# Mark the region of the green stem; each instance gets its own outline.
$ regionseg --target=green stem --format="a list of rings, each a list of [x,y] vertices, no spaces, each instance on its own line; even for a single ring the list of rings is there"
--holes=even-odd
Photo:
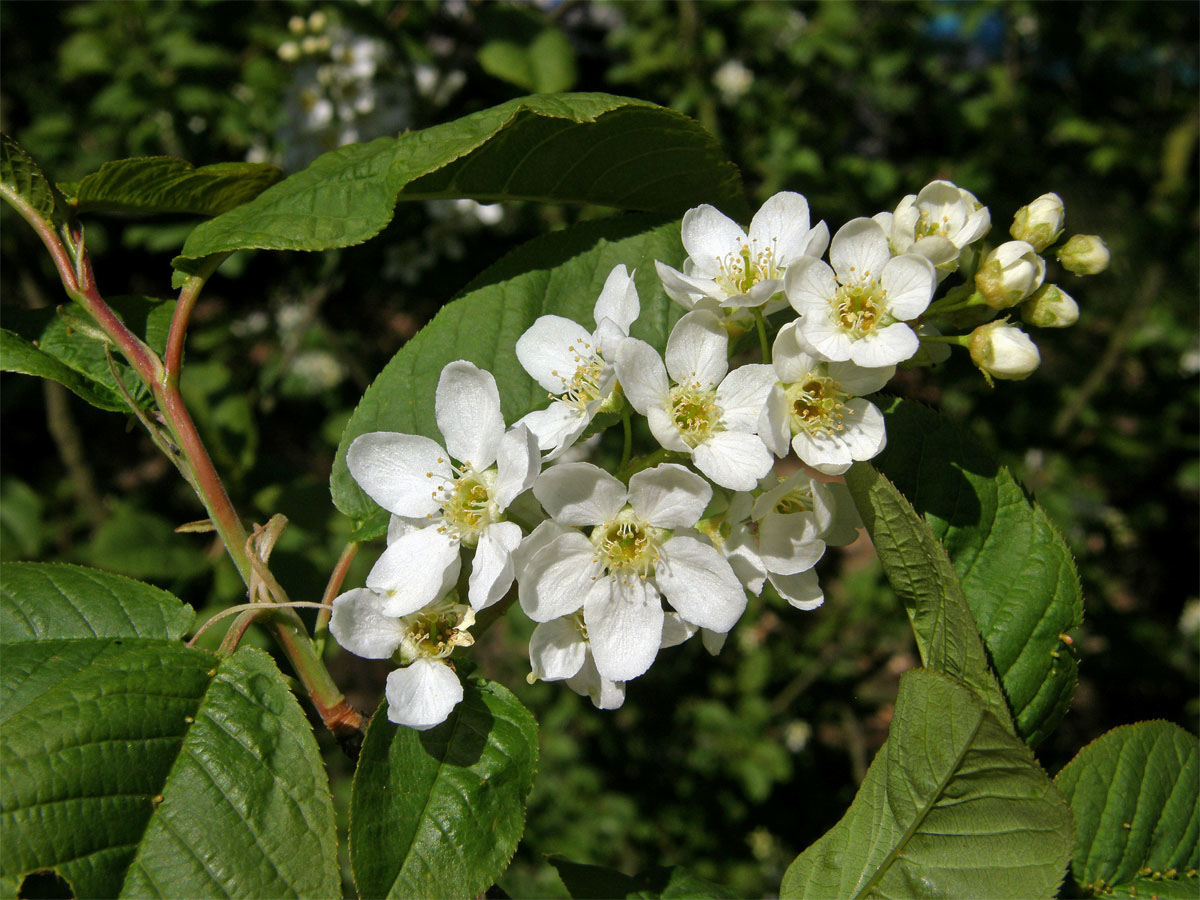
[[[313,642],[318,656],[323,657],[329,621],[332,610],[332,601],[339,594],[346,575],[361,545],[357,542],[351,541],[344,548],[332,572],[321,601],[321,609],[318,614],[313,633]]]
[[[972,338],[968,335],[949,335],[921,336],[921,342],[938,343],[944,343],[961,346],[969,347]]]
[[[935,302],[928,307],[924,315],[929,316],[941,315],[957,311],[974,306],[986,305],[986,301],[980,291],[975,290],[964,298],[953,293],[949,294],[940,300]]]
[[[230,253],[218,253],[205,258],[198,272],[189,277],[181,289],[171,321],[164,358],[165,375],[168,381],[177,380],[181,369],[185,338],[191,314],[203,286],[224,260],[228,257]]]
[[[622,481],[628,483],[629,478],[641,471],[670,460],[677,455],[673,452],[664,448],[661,448],[645,456],[633,460],[619,471],[617,477]]]
[[[772,364],[771,347],[768,339],[766,322],[760,305],[753,308],[753,313],[756,323],[759,339],[762,362],[766,364]]]
[[[625,469],[629,464],[631,458],[632,446],[632,428],[630,407],[626,404],[622,409],[623,439],[623,447],[619,470]]]

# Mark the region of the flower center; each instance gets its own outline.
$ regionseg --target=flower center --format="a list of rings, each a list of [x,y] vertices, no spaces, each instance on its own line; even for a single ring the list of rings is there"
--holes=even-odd
[[[887,313],[886,292],[876,280],[863,280],[839,286],[833,302],[834,306],[834,320],[842,330],[850,333],[856,338],[860,338],[880,327],[891,323],[892,317]]]
[[[498,477],[496,466],[480,472],[475,471],[465,463],[454,479],[440,486],[435,495],[442,507],[442,523],[438,529],[449,533],[468,547],[476,546],[483,529],[500,519],[500,512],[490,492]]]
[[[830,435],[843,429],[844,403],[850,396],[843,391],[838,383],[827,377],[811,374],[802,380],[786,387],[785,394],[788,404],[789,425],[793,435],[804,432],[810,435]]]
[[[949,216],[943,215],[940,220],[933,217],[928,210],[923,210],[914,230],[915,237],[919,239],[923,237],[948,235],[950,230],[950,221]]]
[[[783,515],[810,512],[815,508],[811,486],[798,487],[779,498],[773,508],[774,512]]]
[[[670,392],[670,410],[673,421],[686,445],[694,448],[715,433],[724,430],[720,423],[721,409],[715,402],[715,389],[705,389],[696,383],[676,385]]]
[[[652,573],[659,558],[659,546],[666,533],[663,529],[653,527],[636,515],[630,506],[626,506],[611,520],[595,527],[589,537],[596,550],[593,560],[603,566],[608,574],[623,576],[633,575],[644,579]]]
[[[567,348],[573,355],[576,367],[570,378],[563,378],[564,390],[560,396],[551,395],[552,399],[558,399],[582,411],[587,411],[588,405],[603,397],[608,392],[605,388],[607,364],[597,348],[593,347],[589,342],[583,341],[578,348],[574,343]],[[558,371],[552,371],[552,375],[562,377]]]
[[[397,654],[399,663],[407,664],[420,657],[440,659],[450,656],[456,646],[471,646],[475,640],[468,630],[474,623],[474,613],[470,606],[445,599],[439,603],[402,619],[408,630]]]
[[[776,239],[772,238],[770,246],[762,249],[740,242],[737,253],[730,253],[718,260],[721,273],[717,281],[728,294],[737,295],[748,293],[754,285],[764,280],[782,278],[784,269],[776,264]]]

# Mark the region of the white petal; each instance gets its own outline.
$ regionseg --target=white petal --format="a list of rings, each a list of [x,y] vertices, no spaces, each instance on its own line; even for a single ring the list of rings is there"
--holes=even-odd
[[[527,427],[516,425],[505,433],[499,445],[497,459],[497,479],[492,488],[492,496],[500,510],[506,509],[518,495],[529,489],[540,473],[541,465],[538,439]]]
[[[844,391],[853,396],[861,396],[875,392],[883,388],[894,375],[895,365],[873,368],[865,368],[848,361],[828,362],[828,376],[839,384]]]
[[[645,413],[651,433],[660,444],[666,449],[681,453],[690,454],[692,449],[684,440],[672,414],[666,408],[659,406],[650,406]]]
[[[716,402],[722,411],[721,422],[727,429],[749,432],[756,431],[759,414],[765,403],[767,395],[777,382],[776,371],[771,365],[759,364],[747,364],[735,369],[726,376],[717,389]]]
[[[803,341],[807,344],[806,351],[811,350],[814,355],[822,357],[827,360],[843,360],[850,359],[854,342],[851,337],[835,325],[826,310],[805,315],[799,327]]]
[[[549,519],[540,523],[520,544],[513,552],[513,557],[516,576],[519,580],[528,562],[536,553],[560,535],[572,533],[572,529],[566,527]]]
[[[617,709],[622,705],[625,698],[625,686],[623,682],[616,682],[602,678],[597,670],[591,652],[586,655],[584,664],[579,673],[566,681],[567,686],[580,695],[588,696],[596,707],[604,710]]]
[[[370,659],[385,659],[390,657],[400,645],[406,632],[406,628],[399,618],[382,614],[384,596],[366,588],[357,588],[344,593],[333,600],[333,609],[329,621],[329,629],[340,646],[358,656]]]
[[[852,220],[843,225],[833,237],[830,249],[830,261],[840,282],[844,284],[857,282],[867,279],[879,280],[887,262],[892,258],[887,239],[881,226],[870,218],[861,217]]]
[[[806,610],[814,609],[822,605],[824,597],[815,570],[809,570],[798,574],[782,575],[769,574],[768,578],[779,594],[797,609]]]
[[[698,630],[696,626],[684,620],[675,612],[667,612],[664,619],[660,649],[664,649],[682,644],[687,640]]]
[[[757,549],[757,543],[744,524],[735,524],[729,537],[724,540],[723,552],[736,576],[745,589],[756,595],[760,594],[766,575],[766,570]]]
[[[728,334],[722,326],[718,316],[707,310],[697,310],[686,314],[675,324],[667,341],[665,357],[666,369],[672,380],[679,384],[697,384],[706,388],[716,387],[728,371]]]
[[[884,419],[880,410],[868,401],[860,398],[853,398],[845,404],[844,429],[841,433],[855,460],[865,460],[873,458],[881,452],[886,445],[886,428]]]
[[[793,574],[811,569],[824,554],[825,542],[818,537],[813,517],[807,513],[783,514],[774,513],[764,518],[760,524],[759,539],[759,548],[762,560],[768,571],[777,574]]]
[[[573,616],[569,616],[538,624],[535,628],[529,641],[529,654],[533,679],[547,681],[563,680],[575,676],[583,666],[587,652],[587,646]]]
[[[585,594],[594,584],[600,570],[593,562],[594,548],[587,538],[577,532],[570,532],[556,538],[532,556],[524,567],[519,584],[518,598],[522,608],[530,618],[537,622],[549,621],[577,611],[582,605]]]
[[[625,486],[613,476],[593,464],[581,462],[551,466],[539,476],[533,487],[534,495],[549,515],[561,524],[571,526],[596,525],[610,520],[626,504],[627,492]]]
[[[859,537],[859,529],[864,526],[846,484],[836,482],[820,483],[814,490],[814,499],[822,503],[826,508],[829,521],[822,536],[826,543],[833,546],[843,546],[854,542]]]
[[[789,266],[784,279],[784,287],[789,301],[795,310],[803,315],[807,315],[810,311],[827,312],[830,299],[836,295],[837,283],[834,272],[829,266],[822,261],[811,257],[800,257]]]
[[[603,319],[610,319],[627,335],[632,322],[639,316],[640,304],[634,280],[624,264],[618,264],[610,272],[594,307],[594,320],[599,327]]]
[[[514,566],[511,554],[521,542],[522,534],[519,526],[512,522],[497,522],[486,527],[480,536],[475,553],[469,578],[468,597],[470,605],[478,612],[500,600],[511,586],[514,578]]]
[[[785,389],[777,383],[769,392],[759,419],[757,428],[760,439],[774,455],[782,458],[787,455],[792,437],[788,418],[789,410]]]
[[[805,351],[799,340],[799,321],[793,321],[784,325],[777,334],[772,347],[772,364],[777,376],[777,381],[788,384],[799,381],[812,372],[818,362]]]
[[[617,377],[626,396],[635,410],[644,415],[649,407],[663,407],[669,400],[669,387],[666,368],[659,354],[649,345],[637,339],[630,339],[619,346],[615,362]]]
[[[702,643],[707,652],[714,657],[718,655],[725,644],[728,632],[717,632],[706,629],[701,631],[701,637]]]
[[[920,346],[920,341],[913,329],[906,323],[897,322],[851,343],[849,347],[849,359],[857,365],[867,368],[879,368],[893,365],[908,359],[915,355]]]
[[[578,366],[579,348],[590,345],[592,336],[583,326],[574,321],[560,316],[549,315],[540,317],[518,338],[515,348],[518,359],[525,370],[542,388],[555,395],[564,393]]]
[[[404,536],[389,544],[366,577],[366,586],[385,595],[384,611],[386,615],[399,616],[407,615],[440,598],[455,584],[460,566],[459,545],[440,530],[440,525],[435,524]]]
[[[587,427],[589,420],[585,412],[571,404],[556,400],[544,409],[530,412],[517,421],[513,427],[524,426],[534,434],[537,440],[539,450],[548,451],[546,460],[555,458],[574,443]]]
[[[803,254],[809,233],[810,215],[808,202],[802,194],[791,192],[779,192],[768,199],[753,217],[749,229],[750,242],[757,244],[758,251],[773,246],[778,264],[784,267],[793,258]]]
[[[627,681],[644,673],[654,661],[660,647],[664,617],[664,613],[657,591],[640,578],[621,579],[609,576],[598,579],[584,598],[584,618],[596,667],[601,677],[614,681]]]
[[[388,544],[410,533],[421,530],[430,524],[429,519],[425,517],[406,517],[393,514],[390,518],[386,540]]]
[[[718,551],[694,538],[676,535],[664,543],[654,577],[659,588],[675,610],[686,620],[698,626],[720,632],[728,631],[736,622],[746,607],[746,595],[730,564]]]
[[[450,456],[479,470],[489,468],[495,460],[505,428],[498,391],[494,377],[490,373],[466,361],[460,360],[447,364],[442,370],[435,398],[435,408],[438,426],[445,440]]]
[[[445,663],[439,660],[421,658],[404,668],[393,671],[387,678],[385,692],[388,703],[388,721],[420,730],[427,730],[445,721],[457,704],[462,700],[463,690],[457,674]]]
[[[849,448],[841,439],[824,434],[811,435],[801,430],[793,437],[791,446],[800,460],[820,472],[827,474],[841,474],[847,470],[854,460]]]
[[[891,259],[884,268],[880,277],[881,285],[887,292],[887,304],[889,313],[897,319],[907,321],[920,315],[928,306],[937,283],[936,273],[931,262],[923,256],[916,254],[908,254]]]
[[[653,526],[670,529],[694,526],[712,498],[712,489],[704,479],[680,465],[664,463],[631,476],[629,486],[629,503],[637,514]]]
[[[446,451],[431,439],[422,436],[385,432],[373,432],[356,437],[347,452],[346,461],[352,477],[372,499],[389,512],[408,517],[422,517],[440,510],[440,504],[434,497],[437,488],[446,480],[452,477],[452,468]]]
[[[720,260],[729,254],[737,254],[741,245],[747,243],[747,237],[739,225],[710,205],[704,204],[686,212],[682,218],[681,236],[683,245],[698,272],[711,276],[720,272]]]
[[[656,260],[656,268],[664,289],[668,296],[688,309],[695,308],[697,298],[717,296],[720,292],[712,278],[703,279],[687,275]]]
[[[714,434],[693,449],[693,462],[702,473],[718,485],[732,490],[747,491],[752,490],[760,479],[770,471],[775,460],[761,438],[756,435],[738,431],[725,431]]]

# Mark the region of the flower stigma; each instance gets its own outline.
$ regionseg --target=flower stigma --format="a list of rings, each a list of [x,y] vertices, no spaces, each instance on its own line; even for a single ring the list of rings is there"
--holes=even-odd
[[[720,425],[721,410],[715,401],[716,391],[712,387],[705,389],[698,383],[676,385],[670,392],[670,411],[672,419],[684,442],[690,447],[695,447],[716,433],[725,429]]]
[[[659,546],[668,531],[651,526],[637,515],[631,507],[625,506],[614,518],[595,527],[589,537],[596,550],[592,561],[604,567],[606,573],[620,577],[634,576],[645,579],[652,573],[659,558]]]
[[[840,285],[833,300],[835,322],[841,329],[859,339],[877,328],[891,323],[892,319],[887,312],[886,297],[887,291],[881,287],[878,281],[865,279],[847,284]]]
[[[824,434],[830,435],[843,429],[844,405],[849,395],[843,391],[838,383],[827,377],[811,374],[802,380],[787,386],[785,392],[790,430],[793,435],[803,432],[812,435]]]
[[[498,477],[498,472],[495,466],[481,472],[474,471],[468,462],[464,462],[461,468],[455,468],[455,478],[447,480],[433,491],[433,496],[441,505],[441,523],[438,528],[439,532],[448,534],[468,547],[475,547],[483,530],[489,525],[501,520],[500,512],[492,495],[492,489]],[[427,473],[427,477],[434,477],[433,473]]]
[[[550,395],[552,399],[557,399],[567,403],[581,411],[586,411],[589,405],[603,396],[605,392],[602,384],[607,365],[599,350],[586,341],[581,341],[582,349],[577,349],[573,343],[567,349],[574,354],[575,369],[570,378],[563,378],[557,370],[550,372],[553,376],[562,378],[564,390],[561,395]]]
[[[407,632],[394,658],[401,665],[409,664],[419,658],[443,659],[451,655],[455,647],[473,645],[474,637],[467,631],[475,622],[474,612],[470,606],[456,602],[456,597],[452,594],[445,599],[402,619],[407,627]]]
[[[720,270],[720,276],[716,279],[718,284],[731,295],[747,294],[754,285],[764,280],[781,278],[785,269],[776,264],[776,239],[772,237],[771,246],[755,253],[751,246],[740,241],[737,253],[729,253],[717,260]]]

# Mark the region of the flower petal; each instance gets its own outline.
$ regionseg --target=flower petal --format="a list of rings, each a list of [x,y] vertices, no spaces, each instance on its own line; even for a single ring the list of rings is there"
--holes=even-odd
[[[696,384],[708,388],[714,388],[724,377],[728,369],[728,335],[716,314],[706,310],[696,310],[684,315],[674,326],[667,341],[665,356],[666,369],[672,380],[679,384]]]
[[[567,679],[576,675],[583,666],[587,655],[587,644],[579,630],[574,616],[569,616],[538,624],[529,640],[529,654],[531,665],[531,677],[535,680],[553,681]]]
[[[497,385],[492,374],[463,359],[446,365],[440,375],[435,398],[435,409],[438,427],[444,438],[451,457],[479,471],[490,467],[495,460],[505,428]]]
[[[658,593],[651,585],[639,578],[623,579],[609,576],[598,579],[584,598],[584,616],[595,665],[601,677],[614,681],[627,681],[644,673],[654,661],[660,647],[663,625],[664,613]]]
[[[715,400],[722,411],[720,423],[730,430],[752,432],[756,430],[759,416],[770,390],[777,383],[776,370],[769,364],[747,364],[737,368],[728,374],[717,388]]]
[[[772,247],[777,265],[786,266],[791,259],[803,254],[810,230],[810,211],[807,199],[799,193],[783,191],[775,194],[766,200],[751,220],[748,237],[757,252]]]
[[[687,640],[698,630],[696,626],[684,620],[675,612],[665,612],[660,649],[664,649],[682,644]]]
[[[440,660],[421,658],[406,667],[394,671],[387,677],[385,693],[388,703],[388,721],[420,730],[427,730],[445,721],[456,705],[463,699],[463,688],[456,673],[445,663]]]
[[[387,432],[371,432],[355,438],[347,452],[346,461],[351,475],[368,495],[387,511],[406,517],[424,517],[440,510],[440,504],[435,497],[436,489],[454,474],[446,451],[431,439],[421,436]]]
[[[366,577],[366,586],[387,596],[383,608],[385,615],[400,616],[407,615],[438,599],[450,590],[456,581],[460,565],[459,545],[435,524],[403,536],[391,542]]]
[[[837,280],[843,284],[855,283],[867,279],[879,279],[888,261],[892,258],[887,238],[878,222],[866,217],[859,217],[844,224],[833,237],[830,249],[830,261],[837,275]]]
[[[626,396],[635,410],[644,415],[649,408],[665,406],[669,399],[669,387],[666,368],[659,354],[648,344],[636,339],[628,339],[619,347],[615,361],[617,377]]]
[[[517,340],[515,348],[518,359],[524,369],[542,388],[555,395],[564,393],[578,366],[579,358],[578,348],[591,344],[591,335],[583,326],[572,320],[556,315],[541,316]]]
[[[919,316],[928,307],[937,283],[937,277],[932,263],[924,256],[913,253],[896,257],[889,261],[880,274],[881,286],[886,290],[888,311],[896,319],[906,321]]]
[[[582,605],[585,594],[594,585],[600,569],[593,561],[594,549],[588,539],[578,532],[570,532],[556,538],[530,558],[521,575],[518,590],[519,603],[526,614],[536,622],[549,621],[577,611]]]
[[[546,460],[555,458],[574,443],[587,427],[589,420],[585,412],[571,404],[562,401],[554,400],[546,408],[528,413],[516,422],[513,427],[523,426],[527,428],[535,435],[539,450],[548,451]]]
[[[581,462],[551,466],[539,476],[533,487],[534,495],[553,519],[563,525],[574,526],[596,525],[611,519],[626,504],[627,492],[625,486],[613,476],[593,464]]]
[[[704,479],[679,464],[663,463],[631,476],[629,486],[629,504],[638,515],[654,527],[671,529],[692,526],[696,524],[712,497],[712,489]]]
[[[839,384],[844,391],[853,396],[862,396],[881,390],[895,374],[895,365],[873,368],[865,368],[848,361],[828,362],[828,376]]]
[[[518,495],[529,489],[540,473],[541,465],[538,440],[529,428],[515,424],[502,438],[498,450],[497,461],[497,479],[492,488],[492,496],[500,510],[506,509]]]
[[[716,297],[720,292],[712,278],[700,278],[682,273],[666,264],[656,261],[656,269],[665,291],[669,297],[689,309],[694,308],[699,297]]]
[[[773,456],[759,436],[742,431],[725,431],[714,434],[693,449],[693,462],[702,473],[718,485],[732,490],[747,491],[752,490],[760,479],[770,472],[774,462]]]
[[[588,652],[583,666],[579,673],[566,681],[567,686],[580,695],[589,697],[596,707],[603,710],[617,709],[623,704],[625,697],[625,682],[616,682],[603,678],[597,671],[592,654]]]
[[[358,656],[369,659],[385,659],[390,657],[400,645],[407,629],[398,617],[384,615],[382,611],[385,596],[366,588],[357,588],[344,593],[334,599],[332,613],[329,620],[329,629],[340,646]]]
[[[815,570],[810,570],[790,575],[768,574],[768,578],[779,594],[793,607],[803,610],[812,610],[822,605],[824,599]]]
[[[869,333],[861,339],[850,343],[848,358],[857,365],[866,368],[880,368],[893,365],[908,359],[915,355],[920,346],[920,341],[915,332],[907,323],[897,322],[882,329]],[[824,352],[824,347],[817,347]]]
[[[496,522],[486,527],[480,536],[473,560],[468,586],[468,600],[473,610],[478,611],[498,602],[510,588],[514,578],[514,565],[511,554],[521,542],[522,535],[520,526],[513,522]]]
[[[795,310],[804,316],[812,312],[827,313],[830,301],[837,293],[837,282],[834,271],[823,261],[810,257],[800,257],[789,266],[784,279],[784,289],[789,301]]]
[[[781,458],[787,455],[792,437],[788,415],[789,411],[787,398],[783,385],[777,384],[770,389],[759,418],[757,429],[760,438],[768,449],[776,456]]]
[[[793,574],[811,569],[824,554],[826,543],[819,538],[812,516],[806,513],[782,514],[775,513],[765,517],[760,524],[759,539],[759,551],[764,564],[769,572],[779,574]]]
[[[681,235],[683,245],[698,272],[712,277],[720,272],[721,260],[729,254],[737,254],[741,245],[748,243],[747,236],[738,224],[707,203],[685,212],[682,220]]]
[[[594,307],[594,320],[599,328],[603,319],[610,319],[627,335],[632,322],[638,317],[640,310],[640,303],[632,273],[629,273],[624,264],[617,264],[609,274]]]
[[[714,548],[691,537],[676,535],[663,544],[655,578],[659,588],[673,608],[686,620],[700,627],[719,632],[729,631],[746,608],[747,598],[728,561]]]

